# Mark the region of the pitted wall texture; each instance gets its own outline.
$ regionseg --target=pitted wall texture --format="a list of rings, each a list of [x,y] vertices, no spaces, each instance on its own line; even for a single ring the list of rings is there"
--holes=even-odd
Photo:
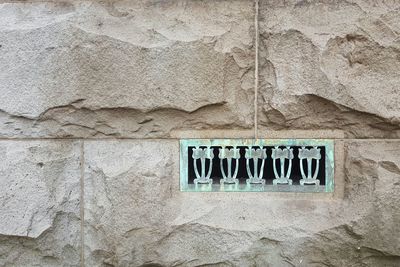
[[[250,0],[104,1],[0,1],[0,266],[341,266],[400,266],[400,95],[400,2],[396,0],[340,1],[284,1],[260,0],[259,29],[259,85],[257,105],[254,105],[254,2]],[[312,194],[229,193],[191,193],[179,191],[179,137],[191,138],[236,137],[251,138],[254,130],[254,111],[258,114],[259,138],[335,138],[336,160],[335,193],[327,196]]]

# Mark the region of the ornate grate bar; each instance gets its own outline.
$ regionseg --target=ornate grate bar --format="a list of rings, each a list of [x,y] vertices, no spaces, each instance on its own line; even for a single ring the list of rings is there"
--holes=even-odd
[[[334,144],[332,140],[305,139],[285,139],[281,140],[271,139],[186,139],[180,141],[180,179],[181,191],[269,191],[292,192],[333,192],[334,186]]]

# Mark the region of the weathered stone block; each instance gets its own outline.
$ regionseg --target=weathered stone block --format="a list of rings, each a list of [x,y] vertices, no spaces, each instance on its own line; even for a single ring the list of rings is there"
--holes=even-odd
[[[182,129],[239,128],[251,128],[253,124],[253,54],[251,49],[253,37],[251,30],[252,8],[250,1],[177,1],[172,2],[142,1],[121,1],[105,3],[96,1],[68,1],[61,3],[23,3],[1,4],[0,13],[0,102],[0,136],[11,136],[104,137],[109,136],[137,137],[150,136],[169,136],[171,130]]]
[[[270,129],[335,129],[344,130],[349,137],[377,137],[398,138],[400,134],[400,96],[399,92],[400,76],[400,41],[398,34],[400,27],[400,1],[289,1],[284,4],[280,1],[261,1],[260,13],[261,52],[260,56],[262,84],[260,102],[260,124]]]
[[[154,231],[164,229],[168,232],[167,220],[179,210],[170,210],[168,203],[179,189],[179,181],[177,176],[179,172],[179,149],[177,141],[151,141],[139,140],[137,141],[87,141],[84,148],[85,160],[85,252],[86,257],[85,262],[90,266],[101,266],[106,264],[124,266],[132,265],[139,266],[146,257],[143,246],[158,236]],[[149,237],[140,237],[141,232]]]
[[[85,149],[85,217],[85,248],[86,262],[91,266],[197,266],[202,265],[229,266],[308,266],[315,264],[338,266],[397,266],[400,262],[400,237],[397,230],[400,226],[400,211],[397,204],[400,199],[399,186],[400,176],[398,152],[400,148],[400,141],[384,142],[345,141],[345,178],[345,189],[344,198],[327,198],[304,194],[238,193],[196,193],[178,192],[178,142],[165,140],[143,141],[110,142],[98,141],[86,142]]]
[[[79,266],[80,262],[80,147],[79,142],[61,141],[0,141],[0,262],[0,266]]]

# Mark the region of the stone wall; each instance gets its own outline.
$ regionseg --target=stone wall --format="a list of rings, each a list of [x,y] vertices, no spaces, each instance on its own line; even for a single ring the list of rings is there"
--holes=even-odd
[[[324,266],[400,266],[400,0],[299,1],[260,0],[259,28],[260,62],[258,104],[254,106],[254,4],[252,0],[230,0],[40,1],[3,1],[0,7],[0,266]],[[335,174],[336,188],[334,194],[258,193],[184,193],[179,191],[179,138],[253,138],[255,110],[258,114],[259,138],[335,138],[336,169]]]

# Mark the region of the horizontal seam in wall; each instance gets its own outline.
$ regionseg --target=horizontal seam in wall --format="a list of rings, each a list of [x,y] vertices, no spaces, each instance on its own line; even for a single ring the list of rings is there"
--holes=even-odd
[[[46,137],[42,137],[34,138],[36,137],[18,138],[8,138],[0,137],[0,141],[35,141],[40,140],[47,141],[45,140],[51,141],[49,140],[61,141],[65,140],[66,141],[122,141],[127,140],[125,141],[134,140],[155,140],[153,141],[162,140],[171,140],[178,141],[184,139],[254,139],[247,137],[205,137],[197,138],[199,137],[169,138],[76,138]],[[366,141],[364,142],[371,141],[400,141],[400,138],[341,138],[319,137],[315,138],[307,137],[293,137],[271,138],[264,138],[260,137],[259,139],[279,140],[280,139],[314,139],[318,140],[321,139],[325,139],[339,141]]]

